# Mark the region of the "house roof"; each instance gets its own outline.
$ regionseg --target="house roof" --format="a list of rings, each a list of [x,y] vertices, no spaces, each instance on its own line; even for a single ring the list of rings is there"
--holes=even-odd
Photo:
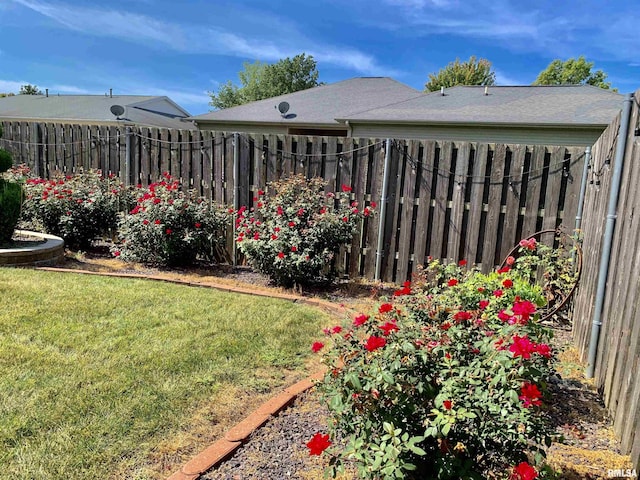
[[[403,101],[385,104],[387,105],[348,115],[336,116],[339,121],[349,121],[354,123],[425,123],[456,124],[461,123],[542,125],[607,126],[622,107],[623,95],[611,91],[588,85],[563,85],[561,86],[489,86],[485,95],[485,86],[458,86],[446,89],[444,97],[439,90]]]
[[[330,126],[340,126],[336,119],[394,102],[398,102],[419,96],[421,92],[388,77],[359,77],[275,97],[192,117],[197,122],[221,122],[290,125],[320,124]],[[285,101],[291,106],[284,118],[277,109],[278,104]]]
[[[59,122],[67,123],[71,122],[112,123],[131,123],[142,126],[146,126],[187,129],[193,127],[192,123],[180,120],[189,117],[189,113],[166,96],[114,95],[23,95],[0,98],[0,118],[19,121],[33,120]],[[124,107],[125,111],[119,120],[111,113],[110,109],[114,104]]]

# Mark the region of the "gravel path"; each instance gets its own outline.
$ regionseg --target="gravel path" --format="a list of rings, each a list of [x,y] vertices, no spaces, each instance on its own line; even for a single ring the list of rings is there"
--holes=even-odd
[[[326,432],[326,418],[328,411],[321,405],[313,392],[308,392],[297,398],[293,405],[282,412],[253,434],[245,445],[238,450],[235,455],[221,465],[218,469],[210,471],[200,478],[204,480],[259,480],[301,479],[305,480],[322,479],[324,465],[322,459],[309,456],[306,442],[317,432]]]

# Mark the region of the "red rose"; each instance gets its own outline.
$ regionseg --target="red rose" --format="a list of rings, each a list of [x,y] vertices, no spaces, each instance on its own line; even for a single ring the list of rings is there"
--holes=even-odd
[[[345,192],[350,192],[352,191],[352,187],[351,187],[347,185],[343,184],[342,187],[342,191]]]
[[[386,336],[390,335],[390,333],[394,331],[398,331],[399,329],[396,323],[394,322],[386,322],[386,323],[380,326],[379,328],[383,331],[383,335]]]
[[[450,400],[444,400],[443,403],[443,407],[447,410],[451,410],[452,406],[452,401]]]
[[[458,280],[454,278],[453,278],[449,280],[447,284],[448,284],[449,288],[450,287],[456,286],[458,284]]]
[[[489,300],[480,300],[479,303],[479,309],[482,310],[486,309],[490,302]]]
[[[535,480],[538,476],[538,474],[534,467],[533,467],[526,462],[522,462],[514,468],[513,472],[509,478],[509,480]]]
[[[389,303],[383,303],[379,308],[379,312],[382,314],[390,312],[392,309],[393,311],[393,306]]]
[[[372,335],[367,340],[365,346],[366,350],[370,352],[383,347],[386,345],[386,339],[378,336]]]
[[[282,259],[286,256],[285,255],[283,252],[279,252],[278,254],[278,258],[281,259]]]
[[[357,327],[363,325],[370,317],[366,315],[362,314],[360,314],[354,318],[353,325]]]
[[[292,252],[297,252],[297,248],[296,246],[292,246],[291,249]]]
[[[506,288],[511,288],[513,285],[513,281],[509,279],[505,279],[502,283],[503,287]]]
[[[323,451],[327,449],[332,443],[329,439],[328,434],[324,435],[316,433],[312,438],[306,445],[309,449],[309,455],[321,455]]]
[[[321,342],[314,342],[311,348],[314,353],[315,353],[319,352],[324,346],[325,345]]]
[[[462,267],[462,266],[466,266],[467,264],[467,260],[465,259],[463,259],[458,262],[458,265]]]

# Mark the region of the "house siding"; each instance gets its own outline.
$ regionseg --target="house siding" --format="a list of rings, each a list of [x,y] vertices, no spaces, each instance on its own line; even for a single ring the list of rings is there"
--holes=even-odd
[[[574,129],[566,128],[526,128],[498,127],[446,126],[400,125],[351,124],[353,137],[392,138],[463,141],[522,144],[588,146],[593,145],[605,128]]]

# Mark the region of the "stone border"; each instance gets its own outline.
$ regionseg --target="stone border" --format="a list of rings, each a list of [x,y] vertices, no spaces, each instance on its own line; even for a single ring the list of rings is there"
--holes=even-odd
[[[228,458],[242,445],[247,441],[251,434],[293,403],[298,396],[311,388],[324,377],[325,371],[319,371],[309,377],[298,382],[268,400],[248,416],[226,432],[223,438],[217,441],[199,453],[170,476],[167,480],[196,480],[202,475]],[[276,292],[271,293],[253,290],[243,287],[212,283],[199,283],[176,279],[171,279],[157,275],[150,275],[126,273],[95,272],[86,270],[61,268],[57,267],[39,267],[35,270],[126,278],[151,280],[189,286],[211,288],[222,291],[287,300],[320,308],[334,315],[344,315],[351,311],[327,301],[288,294]]]
[[[64,256],[64,242],[62,238],[52,235],[42,233],[23,230],[16,230],[16,233],[38,239],[45,240],[44,243],[29,247],[21,248],[9,248],[0,250],[0,266],[5,267],[19,267],[49,265],[56,265]]]

